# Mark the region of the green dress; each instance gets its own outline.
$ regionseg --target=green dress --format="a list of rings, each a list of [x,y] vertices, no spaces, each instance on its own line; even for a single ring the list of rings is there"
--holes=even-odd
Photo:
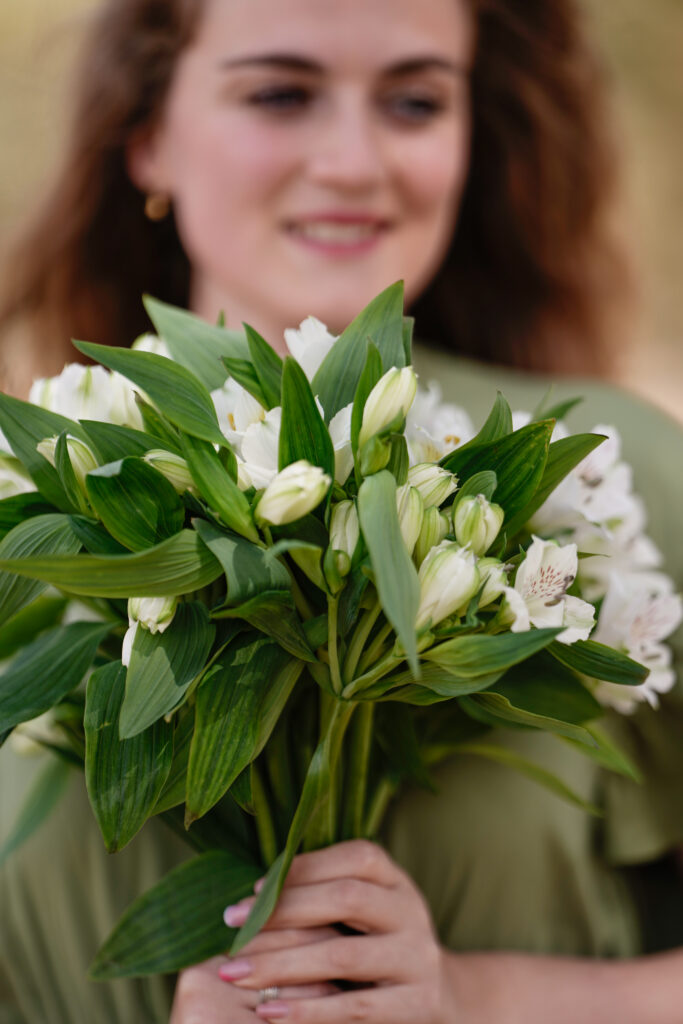
[[[593,819],[516,772],[472,756],[453,759],[438,771],[439,792],[409,791],[394,804],[383,837],[393,857],[409,871],[427,897],[442,941],[453,950],[511,950],[606,957],[631,957],[647,947],[646,923],[640,904],[643,890],[631,866],[653,861],[683,843],[683,685],[662,699],[658,712],[644,706],[633,716],[611,716],[609,728],[642,769],[642,786],[603,771],[554,736],[520,730],[499,730],[495,740],[550,768],[587,799],[601,804],[605,816]],[[0,1024],[147,1024],[168,1021],[173,978],[95,984],[86,980],[87,965],[127,904],[187,855],[187,847],[153,820],[120,855],[107,856],[87,803],[82,777],[75,771],[68,792],[49,821],[0,869]],[[622,435],[624,457],[634,466],[636,487],[649,507],[649,533],[666,554],[666,571],[682,584],[683,562],[680,511],[683,507],[683,432],[670,418],[638,399],[596,382],[563,381],[556,389],[557,399],[582,394],[586,402],[568,420],[573,430],[592,428],[597,423],[614,424]],[[476,423],[482,422],[500,388],[514,409],[533,409],[548,387],[548,379],[472,363],[422,348],[414,361],[423,381],[439,380],[445,398],[467,407]],[[7,835],[21,797],[43,758],[19,758],[8,745],[0,751],[0,839]],[[683,888],[671,878],[663,894],[670,911]]]

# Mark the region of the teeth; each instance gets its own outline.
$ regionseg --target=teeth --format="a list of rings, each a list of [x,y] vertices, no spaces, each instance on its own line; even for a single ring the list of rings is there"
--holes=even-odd
[[[379,229],[377,224],[366,223],[362,224],[327,222],[310,222],[295,226],[294,231],[302,237],[317,241],[333,243],[350,244],[365,240],[377,234]]]

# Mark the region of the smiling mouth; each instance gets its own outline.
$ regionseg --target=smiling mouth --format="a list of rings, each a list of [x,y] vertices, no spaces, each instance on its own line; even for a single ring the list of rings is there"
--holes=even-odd
[[[352,247],[369,243],[375,240],[388,229],[387,222],[371,221],[357,221],[316,220],[289,223],[286,227],[288,233],[303,241],[324,246]]]

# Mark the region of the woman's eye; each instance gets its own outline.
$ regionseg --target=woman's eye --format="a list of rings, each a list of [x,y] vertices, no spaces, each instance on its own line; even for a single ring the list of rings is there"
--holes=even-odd
[[[247,100],[249,105],[265,109],[269,111],[289,113],[303,109],[311,102],[312,97],[309,91],[303,87],[291,86],[274,86],[265,88],[251,94]]]
[[[385,101],[385,107],[394,118],[411,123],[423,123],[434,119],[443,109],[443,104],[433,97],[419,94],[403,94],[388,97]]]

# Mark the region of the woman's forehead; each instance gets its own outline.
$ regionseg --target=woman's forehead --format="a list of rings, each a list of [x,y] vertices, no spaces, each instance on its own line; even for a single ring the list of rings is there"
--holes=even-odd
[[[439,55],[450,60],[470,62],[474,34],[469,0],[318,0],[207,0],[194,45],[204,53],[220,61],[269,54],[297,54],[311,58],[324,65],[349,58],[360,63],[387,64],[415,57]]]

